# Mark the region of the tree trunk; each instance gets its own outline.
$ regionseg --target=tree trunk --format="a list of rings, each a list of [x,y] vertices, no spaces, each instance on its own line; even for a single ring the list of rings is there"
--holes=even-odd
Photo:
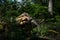
[[[52,7],[53,3],[52,0],[49,0],[48,9],[48,10],[51,15],[53,15],[53,5]]]

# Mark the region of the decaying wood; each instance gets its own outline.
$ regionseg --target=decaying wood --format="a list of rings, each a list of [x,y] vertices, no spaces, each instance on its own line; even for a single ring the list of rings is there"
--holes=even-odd
[[[17,17],[16,16],[16,21],[19,23],[21,23],[21,21],[26,23],[30,22],[36,25],[37,25],[36,21],[34,20],[33,19],[29,14],[24,12],[25,13],[23,13]]]

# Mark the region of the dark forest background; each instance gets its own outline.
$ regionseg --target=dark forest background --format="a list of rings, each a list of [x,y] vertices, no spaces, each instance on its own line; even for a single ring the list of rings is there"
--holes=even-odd
[[[39,25],[38,27],[33,28],[33,30],[31,30],[31,33],[30,40],[60,40],[60,10],[59,12],[60,8],[60,0],[51,0],[53,1],[49,0],[23,0],[20,2],[16,0],[11,1],[13,0],[0,0],[0,40],[28,40],[25,38],[27,38],[24,30],[22,30],[18,27],[17,26],[15,20],[15,18],[24,12],[30,13],[28,14],[35,20],[36,20]],[[51,4],[52,6],[50,8],[53,8],[50,10],[53,10],[49,12],[48,9],[49,9],[49,1]],[[43,21],[42,23],[40,22]],[[51,1],[52,2],[50,2],[50,1]]]

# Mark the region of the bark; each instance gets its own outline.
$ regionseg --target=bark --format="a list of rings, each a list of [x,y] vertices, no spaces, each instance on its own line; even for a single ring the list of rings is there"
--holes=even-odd
[[[52,7],[53,3],[52,0],[49,0],[48,9],[48,10],[51,15],[53,15],[53,5]]]

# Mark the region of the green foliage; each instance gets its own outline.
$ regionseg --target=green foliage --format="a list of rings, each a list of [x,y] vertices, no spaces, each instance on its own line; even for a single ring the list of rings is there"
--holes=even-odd
[[[0,24],[0,30],[3,29],[3,26],[4,25]]]
[[[8,35],[9,40],[11,39],[11,40],[18,40],[21,39],[21,40],[25,40],[26,37],[26,32],[18,27],[18,25],[15,24],[15,18],[20,15],[21,13],[26,12],[30,14],[30,16],[32,16],[33,18],[35,18],[35,19],[44,19],[44,22],[42,24],[39,24],[39,26],[34,28],[33,30],[31,30],[32,32],[31,32],[32,36],[31,37],[33,37],[36,36],[37,33],[39,36],[46,36],[48,34],[48,30],[52,29],[52,30],[55,30],[60,32],[59,30],[60,30],[60,25],[59,25],[60,24],[60,15],[59,14],[60,12],[59,12],[59,8],[60,8],[59,3],[60,1],[57,1],[56,4],[58,4],[58,5],[55,5],[54,10],[53,12],[54,12],[53,17],[51,17],[51,15],[48,13],[48,7],[46,6],[42,6],[41,3],[40,4],[39,3],[36,3],[36,4],[30,4],[30,2],[29,3],[27,2],[26,3],[28,3],[28,4],[25,5],[19,4],[19,6],[18,7],[16,3],[9,3],[7,2],[5,4],[2,5],[2,4],[0,4],[0,18],[1,20],[0,21],[2,21],[2,18],[4,22],[6,20],[6,23],[8,23],[9,22],[10,24],[8,24],[10,28],[9,28],[9,32],[7,33]],[[2,29],[3,28],[3,25],[0,24],[0,29]],[[12,16],[12,19],[11,19]],[[11,20],[12,20],[12,23]],[[20,6],[22,6],[20,7]],[[56,14],[58,14],[56,15]],[[7,22],[7,21],[9,21]],[[38,20],[39,21],[39,20]]]

